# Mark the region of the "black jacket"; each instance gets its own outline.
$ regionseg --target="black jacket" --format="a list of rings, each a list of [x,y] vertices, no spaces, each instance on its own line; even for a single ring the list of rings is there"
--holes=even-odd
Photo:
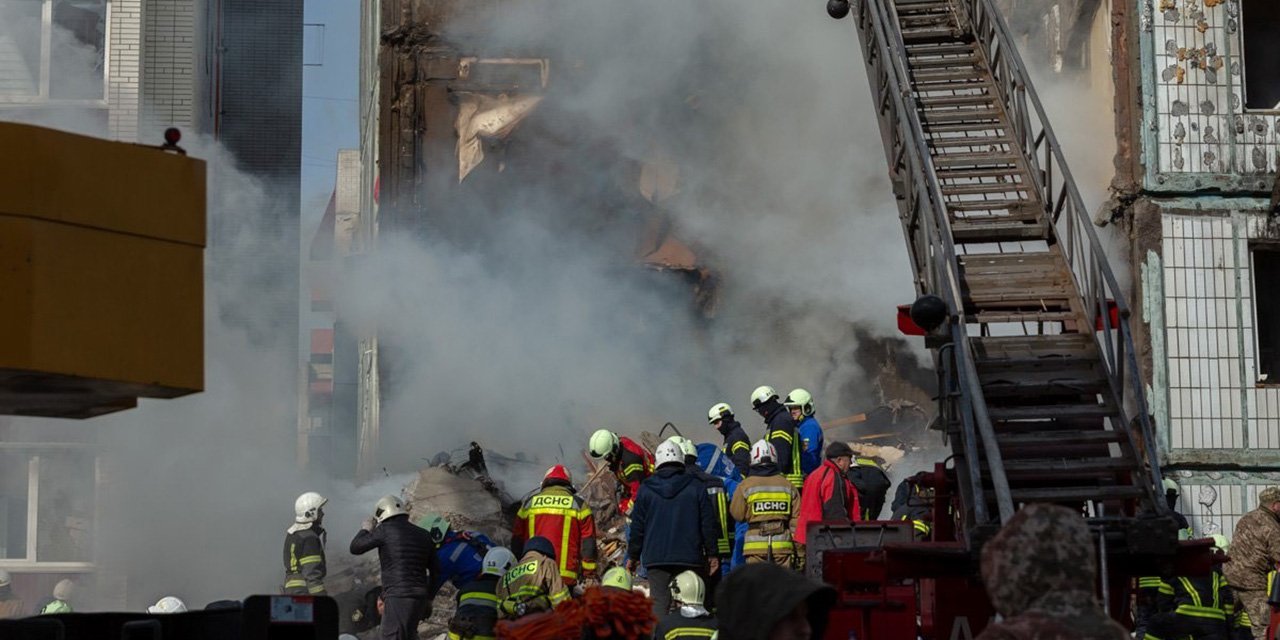
[[[773,446],[778,457],[776,461],[781,473],[789,479],[796,488],[801,488],[803,479],[799,458],[800,450],[798,428],[786,407],[772,399],[765,407],[766,437]]]
[[[746,478],[749,474],[751,443],[740,423],[731,416],[725,416],[722,420],[718,430],[724,439],[724,449],[734,463],[741,475]]]
[[[307,528],[287,533],[284,545],[283,558],[285,573],[284,593],[294,595],[325,595],[324,581],[327,571],[324,548],[325,532],[317,523]]]
[[[847,474],[850,480],[858,491],[863,520],[879,520],[891,482],[886,473],[871,460],[857,460]]]
[[[407,515],[397,515],[385,520],[370,531],[360,530],[352,540],[349,551],[354,555],[361,555],[378,548],[384,597],[434,597],[440,586],[441,579],[436,549],[431,535],[425,530],[411,523]]]
[[[653,633],[654,640],[707,640],[717,628],[718,624],[716,617],[710,614],[694,617],[686,617],[678,610],[669,614],[663,619],[657,623]]]
[[[685,470],[684,465],[667,465],[642,482],[633,507],[628,546],[629,558],[641,561],[644,566],[668,566],[703,567],[707,559],[718,556],[718,525],[715,507],[703,484]]]
[[[716,512],[717,542],[718,552],[721,558],[731,558],[734,542],[735,524],[729,512],[728,503],[728,495],[724,483],[721,479],[706,472],[695,462],[686,462],[686,471],[702,483],[711,499]]]

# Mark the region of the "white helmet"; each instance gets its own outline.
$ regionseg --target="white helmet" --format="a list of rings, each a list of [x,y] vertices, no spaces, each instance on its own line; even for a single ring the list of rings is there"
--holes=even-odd
[[[504,547],[493,547],[484,555],[482,574],[502,577],[515,563],[516,559],[512,551]]]
[[[12,579],[11,574],[7,571],[3,569],[0,569],[0,587],[5,587],[11,585]]]
[[[591,437],[589,443],[589,452],[592,458],[599,459],[605,459],[612,455],[617,450],[620,445],[619,437],[611,431],[604,429],[599,429]]]
[[[669,440],[660,443],[655,452],[655,463],[658,468],[668,464],[684,464],[684,454],[679,445]]]
[[[726,417],[733,415],[733,411],[730,405],[726,403],[717,403],[708,410],[708,419],[709,423],[713,423]]]
[[[1162,481],[1162,487],[1166,494],[1170,492],[1176,494],[1180,494],[1180,488],[1177,482],[1170,478],[1164,478]]]
[[[789,408],[800,407],[802,416],[813,416],[815,412],[815,408],[811,394],[803,388],[798,388],[791,391],[787,396],[783,403]]]
[[[776,450],[772,444],[766,440],[762,439],[754,444],[750,451],[750,465],[756,465],[761,464],[767,460],[769,462],[777,462],[777,457]]]
[[[376,503],[374,516],[376,521],[380,523],[393,516],[407,514],[402,502],[399,498],[393,495],[387,495],[382,498]]]
[[[672,581],[670,590],[674,600],[680,604],[701,606],[704,602],[705,594],[705,586],[703,581],[694,571],[684,571],[676,576]]]
[[[686,458],[691,457],[697,457],[697,449],[693,441],[682,436],[677,435],[669,438],[668,441],[673,443],[680,447],[682,453]]]
[[[327,499],[315,492],[306,492],[299,496],[295,502],[295,522],[302,524],[313,523],[320,519],[322,507],[327,503]]]
[[[171,596],[167,596],[160,599],[156,604],[149,607],[147,612],[153,614],[167,614],[184,613],[188,611],[187,607],[181,599]]]
[[[776,399],[779,397],[775,389],[770,386],[765,385],[756,388],[751,395],[751,404],[753,409],[757,408],[761,405],[772,399]]]

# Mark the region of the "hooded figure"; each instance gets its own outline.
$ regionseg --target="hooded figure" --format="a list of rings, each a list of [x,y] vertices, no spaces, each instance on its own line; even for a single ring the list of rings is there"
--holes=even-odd
[[[834,588],[811,580],[802,575],[772,563],[747,564],[732,572],[722,585],[716,599],[718,622],[718,640],[760,640],[804,638],[815,640],[823,637],[829,613],[838,598]]]
[[[1129,640],[1129,633],[1104,612],[1094,593],[1098,562],[1092,536],[1081,517],[1067,508],[1055,505],[1031,504],[1018,511],[986,545],[981,556],[981,573],[991,601],[1004,620],[988,627],[978,636],[978,640]]]

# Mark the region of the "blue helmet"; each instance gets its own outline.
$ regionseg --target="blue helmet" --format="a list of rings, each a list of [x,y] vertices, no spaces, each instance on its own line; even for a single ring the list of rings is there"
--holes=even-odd
[[[536,551],[552,559],[556,558],[555,550],[550,540],[542,536],[535,536],[527,541],[523,548],[526,553],[530,551]]]

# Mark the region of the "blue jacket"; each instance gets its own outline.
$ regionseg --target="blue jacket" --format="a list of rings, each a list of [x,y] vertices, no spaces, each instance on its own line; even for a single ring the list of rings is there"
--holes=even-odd
[[[711,443],[696,444],[698,465],[707,473],[718,478],[727,483],[731,481],[735,483],[740,482],[742,478],[736,464],[730,456],[726,455],[722,449]]]
[[[646,567],[680,566],[685,567],[704,567],[707,559],[718,556],[718,519],[715,506],[702,483],[686,471],[683,465],[666,465],[642,482],[632,510],[628,546],[628,557],[639,561]]]
[[[460,588],[478,578],[482,571],[484,554],[495,545],[483,534],[476,532],[457,532],[450,529],[437,553],[439,559],[442,579],[450,581],[455,587]]]
[[[804,417],[798,426],[799,435],[802,443],[801,456],[801,464],[802,472],[806,476],[823,465],[824,434],[818,422],[814,416]]]

